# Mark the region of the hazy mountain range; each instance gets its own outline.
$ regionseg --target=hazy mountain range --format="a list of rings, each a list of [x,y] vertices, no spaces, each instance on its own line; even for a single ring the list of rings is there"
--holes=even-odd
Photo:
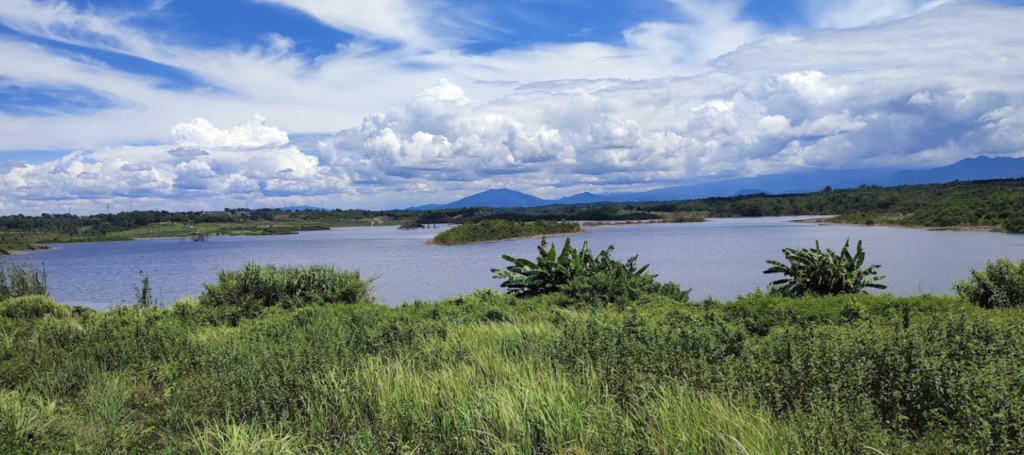
[[[681,185],[641,192],[597,194],[586,192],[558,199],[544,199],[520,192],[506,189],[492,189],[446,204],[433,204],[413,207],[409,210],[423,210],[477,207],[509,208],[514,207],[532,207],[555,204],[575,204],[605,202],[637,202],[667,200],[681,200],[711,197],[724,197],[758,193],[777,194],[805,193],[821,190],[827,186],[837,189],[857,187],[863,185],[894,186],[916,184],[943,183],[959,180],[980,180],[1024,177],[1024,158],[990,157],[985,156],[963,160],[945,167],[920,170],[863,169],[859,170],[832,170],[810,171],[760,176]]]

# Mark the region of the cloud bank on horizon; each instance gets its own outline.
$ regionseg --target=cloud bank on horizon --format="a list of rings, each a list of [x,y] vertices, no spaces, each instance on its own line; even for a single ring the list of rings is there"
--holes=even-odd
[[[162,0],[149,3],[7,0],[0,12],[0,190],[0,213],[93,213],[115,208],[201,209],[309,204],[331,207],[392,208],[446,200],[501,186],[552,198],[576,193],[643,190],[703,179],[738,177],[811,169],[932,167],[976,156],[1024,156],[1024,27],[1024,7],[1019,2],[830,0],[789,2],[684,0],[610,1],[588,6],[559,2],[407,1],[238,0],[211,6],[197,0]]]

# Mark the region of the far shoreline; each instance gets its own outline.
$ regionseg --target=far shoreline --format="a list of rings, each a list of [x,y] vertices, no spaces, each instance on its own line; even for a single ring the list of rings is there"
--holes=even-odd
[[[937,231],[977,232],[983,232],[1006,233],[997,226],[993,225],[965,226],[952,226],[944,227],[903,225],[881,222],[869,225],[863,223],[835,222],[829,221],[837,215],[826,217],[822,217],[799,220],[795,220],[792,222],[810,224],[844,226],[872,228],[873,227],[883,227]]]

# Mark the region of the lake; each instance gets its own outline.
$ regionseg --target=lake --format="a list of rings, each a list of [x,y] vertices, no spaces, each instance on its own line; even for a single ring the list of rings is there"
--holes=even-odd
[[[51,294],[57,301],[99,309],[134,301],[135,289],[141,282],[141,272],[150,278],[155,298],[164,303],[203,292],[203,283],[215,282],[218,270],[239,269],[247,262],[281,265],[325,264],[359,271],[365,276],[375,276],[375,294],[381,302],[392,306],[415,300],[434,300],[468,293],[478,288],[499,286],[489,269],[506,267],[502,254],[535,259],[540,239],[525,239],[457,246],[436,246],[424,244],[440,230],[401,231],[392,226],[337,229],[279,236],[215,237],[206,242],[165,239],[118,242],[51,245],[53,249],[5,257],[0,261],[45,265]],[[966,278],[972,268],[983,268],[987,260],[1005,257],[1018,262],[1024,255],[1024,235],[983,232],[941,231],[884,227],[825,225],[793,222],[807,217],[776,217],[770,218],[714,219],[701,223],[599,226],[570,237],[577,248],[586,240],[595,251],[614,244],[613,258],[622,259],[639,254],[638,264],[648,264],[660,281],[673,281],[692,290],[691,299],[702,299],[709,295],[724,301],[765,286],[781,275],[763,275],[767,259],[783,261],[782,247],[813,247],[816,239],[824,247],[839,249],[847,239],[864,241],[867,262],[881,264],[880,273],[892,294],[950,293],[953,281]],[[551,238],[561,248],[564,238]]]

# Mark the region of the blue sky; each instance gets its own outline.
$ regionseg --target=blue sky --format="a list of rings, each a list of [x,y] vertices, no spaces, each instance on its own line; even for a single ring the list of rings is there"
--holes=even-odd
[[[554,1],[272,0],[118,0],[68,1],[4,0],[0,13],[0,203],[0,213],[39,213],[69,206],[84,214],[141,201],[154,208],[181,209],[309,204],[333,207],[398,207],[449,200],[489,188],[507,187],[547,197],[593,192],[644,190],[696,180],[822,169],[869,167],[906,168],[945,165],[970,156],[1024,156],[1024,62],[1024,2],[890,0],[760,1],[662,0]]]

